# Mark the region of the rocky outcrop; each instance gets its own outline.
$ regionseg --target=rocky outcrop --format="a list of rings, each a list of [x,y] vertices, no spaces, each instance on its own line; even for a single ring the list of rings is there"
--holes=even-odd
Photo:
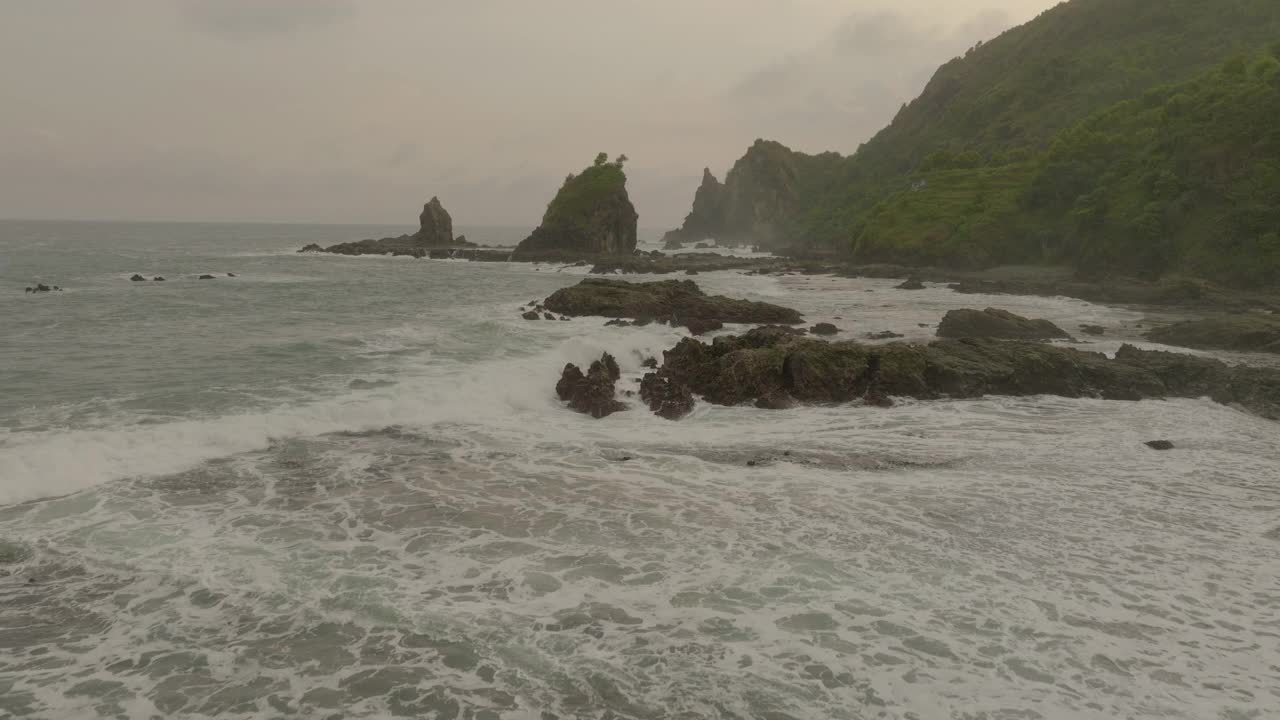
[[[832,336],[837,335],[840,331],[834,324],[828,323],[819,323],[810,328],[809,332],[814,335],[825,336]]]
[[[454,239],[452,218],[436,196],[425,204],[419,218],[419,229],[416,233],[378,239],[372,239],[338,244],[324,248],[313,242],[300,249],[299,253],[320,252],[347,255],[381,255],[408,256],[418,258],[429,257],[450,257],[452,251],[479,247],[462,237]]]
[[[704,173],[704,181],[695,195],[693,209],[682,228],[668,235],[685,241],[711,238],[721,245],[741,245],[777,248],[796,239],[787,236],[786,227],[799,208],[804,188],[836,167],[841,158],[836,152],[813,156],[793,151],[777,142],[757,140],[727,174],[724,183],[718,189],[708,181],[709,172]]]
[[[982,311],[967,309],[949,311],[944,317],[937,331],[938,338],[984,338],[1022,340],[1036,340],[1067,339],[1071,337],[1063,330],[1047,320],[1029,319],[1004,310],[989,308]]]
[[[1156,329],[1148,333],[1146,337],[1151,341],[1169,345],[1201,349],[1257,352],[1280,353],[1280,318],[1268,315],[1247,315],[1243,314],[1209,318],[1183,322]]]
[[[570,255],[608,255],[631,254],[636,250],[638,215],[627,193],[623,157],[611,163],[602,153],[593,165],[577,175],[570,175],[549,205],[538,228],[516,248],[515,257],[564,253]]]
[[[562,401],[566,401],[571,409],[598,419],[626,409],[626,405],[615,399],[615,385],[621,374],[615,359],[606,352],[600,360],[594,361],[585,375],[575,364],[567,364],[556,387],[556,394]]]
[[[801,402],[863,402],[880,406],[892,396],[925,399],[981,397],[985,395],[1091,397],[1116,400],[1180,397],[1208,397],[1220,403],[1234,404],[1271,419],[1280,419],[1280,369],[1230,367],[1216,360],[1124,346],[1114,357],[1036,342],[981,339],[943,340],[924,345],[898,343],[873,347],[853,342],[827,342],[763,327],[739,336],[718,337],[710,344],[687,338],[667,352],[659,374],[673,384],[683,385],[713,404],[770,404],[773,399],[786,396]]]
[[[434,196],[424,206],[423,210],[419,217],[420,228],[416,236],[417,241],[425,247],[446,247],[453,246],[456,242],[453,233],[453,222],[451,216],[443,207],[438,197]],[[461,238],[461,242],[466,243],[465,238]]]
[[[725,208],[726,188],[712,173],[709,168],[704,168],[703,178],[699,187],[696,191],[691,212],[687,216],[681,228],[668,232],[663,239],[665,249],[680,249],[685,243],[702,241],[722,234],[725,222]]]
[[[660,321],[705,332],[719,328],[724,323],[770,323],[799,324],[802,316],[795,310],[772,304],[707,295],[691,280],[672,280],[644,283],[634,283],[618,280],[588,278],[574,286],[556,291],[542,303],[549,310],[571,316],[597,316],[615,318],[630,318],[641,322]]]
[[[658,373],[647,373],[641,381],[640,396],[648,405],[651,411],[663,418],[671,420],[679,420],[691,413],[695,405],[694,398],[688,387],[673,381],[669,376]]]
[[[894,289],[909,290],[924,290],[926,287],[920,279],[916,278],[910,278],[899,285]]]

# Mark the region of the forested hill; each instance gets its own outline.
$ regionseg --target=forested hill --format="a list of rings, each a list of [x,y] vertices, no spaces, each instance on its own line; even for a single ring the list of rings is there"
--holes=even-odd
[[[855,256],[861,259],[967,267],[1016,262],[1069,263],[1090,274],[1116,273],[1153,276],[1173,272],[1256,286],[1280,285],[1280,77],[1280,43],[1257,55],[1240,55],[1190,81],[1147,90],[1140,97],[1115,104],[1054,135],[1047,148],[1023,158],[935,152],[907,177],[908,185],[868,209],[853,235]]]
[[[872,212],[883,213],[881,203],[919,186],[931,172],[984,172],[1014,164],[1028,173],[1062,134],[1090,116],[1127,100],[1141,100],[1154,88],[1188,81],[1238,55],[1252,58],[1280,38],[1280,0],[1070,0],[941,66],[919,97],[903,107],[890,125],[833,168],[823,168],[823,176],[775,223],[791,242],[836,250],[856,249],[865,258],[922,256],[976,263],[1005,261],[986,252],[1006,249],[1000,243],[962,253],[921,249],[921,243],[962,244],[966,228],[934,226],[929,237],[913,237],[910,252],[892,253],[893,247],[907,238],[878,234],[886,229],[883,216],[873,223]],[[945,176],[959,201],[964,183],[957,177]],[[1007,173],[999,173],[1005,192],[1019,181]],[[1062,253],[1051,238],[1044,237],[1045,253]],[[1019,246],[1019,256],[1036,255]],[[1229,106],[1215,112],[1231,113]]]

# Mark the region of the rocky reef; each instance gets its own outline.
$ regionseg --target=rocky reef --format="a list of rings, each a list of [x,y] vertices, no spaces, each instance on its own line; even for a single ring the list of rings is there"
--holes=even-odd
[[[1280,318],[1270,315],[1243,314],[1208,318],[1182,322],[1156,329],[1147,334],[1147,339],[1163,344],[1202,349],[1280,353]]]
[[[516,249],[514,257],[542,256],[557,253],[575,256],[632,254],[636,249],[638,215],[628,195],[623,167],[626,157],[622,156],[611,163],[603,152],[592,166],[578,174],[569,176],[547,208],[540,225]]]
[[[687,338],[666,353],[657,377],[666,385],[687,388],[710,402],[723,405],[752,404],[765,408],[785,407],[794,402],[824,403],[861,401],[875,405],[887,405],[891,396],[925,399],[977,398],[989,395],[1026,396],[1039,394],[1129,401],[1177,397],[1208,397],[1220,403],[1232,404],[1271,419],[1280,419],[1280,370],[1229,366],[1216,360],[1166,352],[1141,350],[1125,345],[1112,360],[1105,355],[1036,342],[981,339],[943,340],[924,345],[898,343],[873,347],[853,342],[829,342],[800,336],[781,328],[757,328],[739,336],[721,336],[710,344]]]
[[[313,243],[303,248],[298,252],[321,252],[348,255],[383,255],[408,256],[420,258],[430,256],[448,257],[451,250],[477,247],[462,237],[454,238],[452,218],[437,197],[433,197],[425,205],[419,217],[419,229],[416,233],[378,239],[369,239],[323,247]]]
[[[944,317],[937,330],[937,336],[945,338],[985,338],[1023,340],[1036,340],[1069,339],[1069,334],[1047,320],[1029,319],[1001,309],[988,308],[982,311],[967,309],[949,311]]]
[[[541,303],[548,310],[570,316],[597,316],[613,318],[628,318],[644,322],[667,322],[675,326],[688,327],[696,333],[717,329],[725,323],[768,323],[799,324],[803,317],[795,310],[773,304],[707,295],[691,280],[672,280],[643,283],[633,283],[620,280],[587,278],[575,286],[558,290]]]

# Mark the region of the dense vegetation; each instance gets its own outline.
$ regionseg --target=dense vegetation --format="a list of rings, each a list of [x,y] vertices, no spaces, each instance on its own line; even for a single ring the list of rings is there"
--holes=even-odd
[[[941,66],[920,97],[902,108],[892,123],[850,157],[795,182],[807,188],[785,222],[785,235],[808,245],[854,249],[860,258],[975,265],[999,262],[1071,260],[1089,269],[1190,270],[1254,283],[1267,279],[1250,257],[1230,259],[1205,254],[1251,252],[1267,246],[1269,214],[1260,198],[1280,188],[1260,152],[1276,146],[1264,114],[1274,107],[1275,86],[1268,69],[1276,53],[1256,54],[1280,37],[1280,2],[1267,0],[1071,0]],[[1194,79],[1231,58],[1228,67]]]
[[[627,159],[625,155],[610,163],[605,153],[600,153],[592,165],[576,175],[571,174],[549,205],[543,219],[543,225],[574,225],[586,223],[597,209],[607,204],[612,196],[625,195],[626,177],[623,167]]]
[[[935,152],[910,176],[912,185],[872,207],[855,233],[854,248],[858,257],[959,266],[1015,262],[1064,262],[1092,274],[1113,272],[1156,276],[1174,272],[1254,285],[1274,283],[1280,275],[1280,67],[1280,43],[1275,51],[1251,58],[1242,56],[1189,82],[1148,90],[1141,98],[1118,103],[1057,134],[1046,149],[1027,159],[983,161],[972,155]]]

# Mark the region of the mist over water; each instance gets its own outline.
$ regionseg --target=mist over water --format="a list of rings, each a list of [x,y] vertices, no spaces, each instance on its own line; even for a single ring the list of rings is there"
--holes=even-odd
[[[552,391],[561,367],[613,352],[627,387],[684,332],[665,327],[605,328],[602,319],[527,323],[516,308],[580,280],[584,268],[294,254],[298,246],[399,233],[397,228],[0,223],[0,717],[144,717],[745,718],[1263,718],[1280,704],[1280,499],[1276,425],[1206,400],[1130,403],[1040,397],[904,403],[890,410],[831,405],[775,412],[704,405],[678,424],[636,408],[598,422],[563,409]],[[1107,353],[1136,338],[1141,313],[1059,298],[959,296],[942,287],[904,294],[890,281],[706,273],[695,279],[706,291],[787,304],[854,337],[887,330],[925,341],[948,308],[996,306],[1063,325],[1102,324],[1111,331],[1087,346]],[[459,228],[477,243],[510,244],[521,232]],[[40,280],[67,290],[33,297],[21,289]],[[1153,453],[1143,441],[1173,439],[1177,452]]]

